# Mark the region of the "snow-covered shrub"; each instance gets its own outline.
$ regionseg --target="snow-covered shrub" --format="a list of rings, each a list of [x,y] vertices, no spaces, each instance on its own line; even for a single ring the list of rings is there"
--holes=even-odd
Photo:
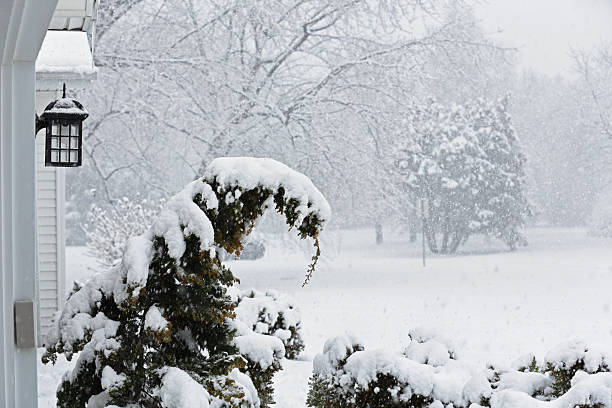
[[[474,403],[487,407],[491,406],[491,399],[494,394],[500,391],[507,390],[511,390],[521,392],[526,394],[533,398],[543,399],[544,395],[548,394],[552,380],[547,376],[541,373],[532,371],[524,371],[513,369],[509,367],[501,367],[489,366],[487,369],[476,372],[464,386],[463,395],[465,404]]]
[[[315,357],[307,403],[309,407],[358,408],[450,408],[612,408],[612,373],[608,372],[609,358],[607,354],[587,347],[581,342],[566,342],[556,347],[547,354],[543,364],[539,364],[533,356],[522,358],[510,367],[490,367],[474,371],[473,366],[456,359],[456,353],[445,339],[421,330],[410,332],[411,342],[403,353],[381,350],[365,351],[359,342],[347,336],[336,337],[326,342],[323,352]]]
[[[200,407],[262,407],[252,379],[241,371],[248,372],[258,382],[272,366],[284,355],[284,346],[278,338],[255,333],[235,318],[235,303],[227,291],[237,280],[218,258],[216,248],[221,247],[231,253],[239,252],[258,218],[270,207],[275,207],[302,238],[312,237],[317,250],[306,276],[310,278],[318,257],[318,236],[331,211],[326,200],[307,177],[274,160],[247,158],[223,158],[212,161],[203,177],[191,183],[167,202],[150,229],[142,235],[128,239],[121,262],[104,273],[97,274],[68,299],[53,333],[46,339],[47,349],[42,362],[55,362],[59,353],[70,359],[79,352],[76,366],[63,377],[57,393],[59,408],[98,406],[183,408]]]
[[[88,254],[97,259],[101,266],[110,267],[120,262],[127,241],[130,237],[143,234],[149,229],[155,217],[160,211],[163,204],[153,204],[146,199],[134,200],[125,197],[111,206],[103,207],[93,204],[87,216],[87,223],[82,226],[86,236]]]
[[[572,380],[579,371],[589,374],[604,372],[609,372],[611,357],[602,351],[595,349],[590,349],[583,341],[568,341],[561,344],[549,351],[546,356],[544,362],[544,367],[540,370],[549,374],[553,380],[551,387],[553,397],[559,397],[567,392],[572,386]]]
[[[394,407],[427,408],[436,404],[451,404],[462,407],[463,397],[463,386],[470,377],[470,372],[450,357],[454,352],[443,347],[441,342],[435,340],[421,341],[413,340],[415,347],[408,346],[407,350],[411,357],[404,353],[382,350],[365,351],[359,342],[346,335],[327,340],[322,353],[315,357],[307,404],[312,407],[320,408],[334,406],[349,408],[366,407],[389,408]],[[427,360],[430,364],[421,363]]]
[[[301,316],[294,300],[290,297],[273,290],[262,292],[254,290],[243,290],[239,296],[236,312],[237,319],[244,323],[256,332],[277,337],[283,342],[285,350],[285,357],[289,359],[296,359],[304,348],[301,330]]]
[[[612,407],[612,373],[608,373],[610,356],[601,350],[590,348],[581,341],[568,341],[558,345],[547,353],[543,362],[539,362],[534,355],[526,355],[514,362],[511,368],[490,367],[475,374],[465,386],[464,395],[466,402],[477,403],[482,406],[497,408],[522,407],[589,408]],[[543,401],[547,401],[548,405],[542,405]]]
[[[555,399],[550,399],[542,397],[533,397],[527,392],[515,389],[508,388],[495,392],[492,396],[489,403],[483,406],[494,408],[594,408],[608,408],[612,407],[612,373],[600,373],[591,375],[583,373],[585,375],[577,375],[572,382],[572,386],[567,392]]]
[[[351,407],[349,399],[352,397],[346,391],[339,379],[344,374],[344,367],[348,358],[352,356],[355,352],[362,351],[364,348],[357,339],[349,335],[343,335],[327,340],[324,346],[323,353],[316,356],[314,362],[314,371],[309,383],[309,392],[307,398],[307,405],[311,407],[322,408],[338,408]]]
[[[409,330],[409,338],[411,341],[404,351],[404,355],[408,358],[421,363],[436,366],[440,366],[445,365],[450,359],[457,360],[457,352],[453,341],[428,328],[421,327],[413,329]]]
[[[589,408],[612,408],[612,375],[609,370],[610,357],[608,353],[589,347],[581,341],[568,341],[558,345],[547,353],[542,364],[532,355],[525,355],[512,364],[512,368],[489,368],[473,376],[464,389],[466,401],[477,402],[481,405],[494,408],[521,407]],[[542,405],[545,400],[547,404]]]
[[[497,368],[489,367],[487,377],[492,389],[497,391],[506,390],[520,391],[540,400],[555,400],[564,395],[572,388],[576,375],[580,376],[605,372],[609,372],[609,356],[601,350],[591,349],[582,341],[573,340],[559,344],[547,353],[543,362],[538,362],[534,355],[525,355],[513,363],[512,368]]]
[[[233,342],[237,347],[240,353],[246,360],[246,365],[240,369],[243,372],[250,378],[259,398],[260,403],[260,407],[264,408],[274,404],[273,395],[274,391],[273,386],[273,375],[281,369],[281,361],[285,354],[285,350],[281,340],[275,337],[253,332],[249,327],[238,320],[233,322],[236,329],[236,336]]]

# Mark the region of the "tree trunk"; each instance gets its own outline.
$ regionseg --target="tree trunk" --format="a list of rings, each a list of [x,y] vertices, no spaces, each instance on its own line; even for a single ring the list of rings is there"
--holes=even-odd
[[[425,230],[425,234],[429,248],[432,253],[439,253],[436,240],[435,230],[430,226],[429,225],[425,219],[423,219],[423,229]]]
[[[411,228],[409,234],[409,239],[410,243],[415,243],[417,240],[417,232],[415,228]]]
[[[444,254],[447,253],[448,247],[449,238],[450,234],[449,232],[444,232],[443,235],[442,242],[441,246],[440,253]]]
[[[460,233],[455,231],[454,236],[449,251],[449,253],[454,254],[463,240],[464,236]]]
[[[409,236],[409,240],[411,244],[417,241],[417,237],[419,230],[418,226],[419,222],[418,223],[418,218],[414,209],[411,209],[410,212],[408,219]]]
[[[383,228],[382,224],[378,223],[375,224],[376,243],[377,245],[381,245],[383,242]]]

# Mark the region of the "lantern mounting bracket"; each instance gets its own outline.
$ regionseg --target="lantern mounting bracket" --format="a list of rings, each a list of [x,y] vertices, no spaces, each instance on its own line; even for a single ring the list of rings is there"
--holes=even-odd
[[[36,112],[35,114],[35,139],[40,130],[47,128],[46,127],[46,121],[42,120]]]

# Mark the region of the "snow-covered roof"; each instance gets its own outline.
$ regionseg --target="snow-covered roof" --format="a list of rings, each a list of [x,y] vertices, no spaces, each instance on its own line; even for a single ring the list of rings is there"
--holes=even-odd
[[[88,86],[90,81],[96,78],[97,69],[93,64],[93,59],[86,32],[80,31],[58,31],[48,30],[36,61],[36,68],[37,90],[59,90],[64,82],[71,88],[84,88]]]

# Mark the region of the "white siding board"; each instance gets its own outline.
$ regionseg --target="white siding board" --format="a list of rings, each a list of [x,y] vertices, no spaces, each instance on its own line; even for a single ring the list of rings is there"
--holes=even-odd
[[[42,206],[43,203],[40,201],[38,201],[39,208],[38,209],[38,216],[41,217],[54,217],[56,211],[55,207]],[[42,235],[47,234],[57,235],[57,230],[53,224],[53,229],[38,229],[38,233]]]
[[[56,217],[50,217],[40,216],[42,217],[38,217],[38,225],[41,226],[56,226]]]
[[[39,191],[47,191],[53,193],[54,198],[55,196],[56,189],[56,185],[55,181],[51,181],[47,180],[45,181],[41,181],[38,183],[38,187],[37,187]],[[43,198],[45,197],[40,197]]]
[[[47,272],[45,271],[54,272],[57,270],[57,265],[56,261],[49,261],[47,262],[39,262],[39,267],[41,272]]]
[[[56,175],[54,170],[51,171],[47,170],[42,171],[37,171],[37,180],[40,188],[47,189],[53,189],[56,184]],[[44,166],[44,161],[40,161],[39,164]]]
[[[57,248],[57,234],[40,234],[38,237],[38,241],[42,244],[55,245]]]
[[[46,289],[40,288],[40,298],[42,299],[53,300],[57,305],[57,295],[56,288],[48,289]]]
[[[41,311],[46,311],[48,312],[52,310],[54,311],[57,310],[57,299],[55,296],[53,299],[49,299],[43,296],[43,293],[41,293],[40,300],[39,302]],[[48,322],[40,322],[44,324],[42,325],[48,324]],[[53,291],[51,292],[55,293],[57,292]]]
[[[53,182],[55,185],[56,175],[54,171],[40,170],[39,170],[37,173],[37,180],[40,181],[44,181]],[[40,165],[44,165],[44,160],[39,161]]]
[[[56,254],[39,254],[39,263],[44,262],[57,262],[57,258]]]
[[[40,280],[39,283],[39,288],[41,291],[46,290],[56,291],[57,289],[57,281],[55,280]]]
[[[44,181],[46,182],[39,183],[38,188],[39,193],[41,192],[45,192],[45,194],[51,196],[49,197],[45,197],[42,195],[39,197],[44,198],[52,198],[52,199],[56,197],[56,187],[55,183],[52,183],[48,181]]]
[[[42,199],[39,197],[38,196],[37,203],[40,209],[41,208],[51,208],[55,209],[56,207],[56,200],[54,199]]]
[[[57,312],[50,310],[52,309],[42,309],[41,312],[41,317],[46,318],[44,319],[45,323],[43,326],[44,327],[49,327],[51,324],[51,320],[54,315]]]
[[[38,192],[38,196],[43,199],[56,199],[56,194],[55,190],[41,189],[39,189]]]
[[[39,282],[44,282],[42,281],[49,282],[55,282],[57,281],[56,277],[55,268],[52,272],[50,271],[42,271],[40,274],[40,278]]]
[[[49,244],[39,243],[39,254],[51,253],[53,254],[57,253],[57,247],[55,243],[51,244]]]
[[[50,285],[51,284],[47,282],[53,282],[53,287],[56,288],[57,288],[57,280],[54,271],[52,278],[52,280],[48,273],[45,274],[48,275],[43,278],[45,279],[41,279],[40,278],[39,283],[41,286],[42,287],[44,281],[46,286]]]
[[[57,242],[57,236],[56,234],[50,235],[52,234],[39,234],[39,245],[42,244],[47,244],[56,246]],[[58,249],[54,248],[54,251]]]
[[[55,276],[57,268],[55,261],[51,261],[47,262],[39,263],[39,279],[56,279],[56,276]],[[45,255],[49,255],[47,254],[42,254]]]

